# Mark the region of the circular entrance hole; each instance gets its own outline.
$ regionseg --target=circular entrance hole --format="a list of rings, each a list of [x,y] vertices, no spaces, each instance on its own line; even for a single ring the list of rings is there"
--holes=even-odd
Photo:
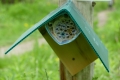
[[[73,62],[75,59],[76,58],[72,58]]]

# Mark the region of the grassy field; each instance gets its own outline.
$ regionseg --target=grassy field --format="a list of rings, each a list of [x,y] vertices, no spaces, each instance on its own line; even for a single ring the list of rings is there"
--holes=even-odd
[[[48,44],[45,44],[41,46],[40,47],[36,41],[36,43],[34,49],[30,52],[25,52],[27,53],[19,56],[12,56],[8,58],[1,58],[0,61],[0,80],[59,80],[59,60]],[[54,4],[54,5],[47,0],[45,0],[37,1],[37,0],[33,3],[17,3],[13,5],[0,5],[0,46],[7,45],[12,43],[26,30],[35,23],[37,22],[52,10],[56,8],[58,4]],[[100,27],[97,26],[98,21],[95,20],[94,23],[94,29],[107,48],[109,52],[110,69],[110,73],[107,73],[107,72],[100,61],[98,60],[95,61],[96,65],[95,66],[94,76],[93,80],[119,80],[120,78],[120,31],[120,9],[119,5],[120,1],[118,0],[116,0],[115,7],[114,5],[114,10],[109,13],[107,22],[104,26]],[[99,12],[108,8],[106,2],[97,2],[97,4],[94,11],[95,15],[94,14],[95,18]],[[35,37],[41,37],[38,32],[36,32],[28,38],[28,40]],[[49,10],[48,8],[49,6]]]
[[[58,65],[59,60],[54,53],[47,44],[46,45],[38,46],[37,43],[36,43],[33,51],[29,52],[27,52],[27,53],[20,56],[13,56],[9,58],[0,59],[0,80],[49,80],[47,79],[52,80],[59,80],[59,67],[58,69],[59,63]]]
[[[35,0],[35,1],[31,3],[23,2],[18,3],[9,5],[7,4],[3,4],[5,5],[0,4],[0,46],[2,46],[7,45],[12,43],[24,32],[33,25],[39,21],[46,15],[51,11],[57,7],[57,5],[48,0]],[[35,37],[40,37],[42,36],[38,34],[40,33],[36,31],[36,32],[31,35],[31,36],[27,38],[27,40],[31,39]]]

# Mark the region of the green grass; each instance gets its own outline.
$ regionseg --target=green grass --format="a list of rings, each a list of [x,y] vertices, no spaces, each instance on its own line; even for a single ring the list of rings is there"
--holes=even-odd
[[[29,52],[27,52],[27,53],[20,56],[13,56],[10,58],[8,58],[0,59],[0,61],[2,64],[0,66],[0,80],[47,80],[47,77],[50,80],[59,80],[59,70],[58,66],[59,66],[58,64],[59,60],[54,53],[48,44],[40,46],[36,45],[38,44],[36,43],[33,51]]]
[[[25,54],[18,56],[12,56],[8,58],[1,58],[0,61],[0,80],[47,80],[48,77],[48,80],[59,80],[59,62],[57,57],[48,44],[45,44],[41,46],[38,46],[36,42],[34,49],[30,52],[26,52]],[[0,44],[4,45],[13,43],[22,33],[30,27],[29,25],[32,25],[37,22],[44,16],[48,14],[49,12],[57,7],[57,4],[53,5],[46,0],[41,0],[44,2],[49,5],[47,5],[50,9],[47,8],[46,5],[42,4],[42,2],[35,2],[31,4],[27,3],[19,3],[12,5],[0,5],[1,9],[0,7]],[[95,61],[96,65],[95,66],[94,76],[94,80],[119,80],[120,78],[120,54],[120,9],[119,5],[120,1],[119,0],[115,0],[116,2],[114,8],[115,8],[108,16],[108,20],[106,24],[102,27],[98,27],[97,25],[98,21],[94,21],[94,29],[95,31],[103,42],[104,44],[107,48],[109,52],[110,70],[109,74],[105,69],[101,62],[98,60]],[[97,2],[97,4],[94,11],[95,12],[95,16],[101,11],[107,9],[107,3],[105,2]],[[35,34],[31,35],[30,39],[36,37],[34,38],[42,37],[39,35],[40,34],[36,32]],[[27,5],[26,6],[24,9],[23,5]],[[23,14],[21,10],[25,11],[24,12]],[[19,14],[20,12],[21,16],[20,18]],[[7,11],[6,9],[9,7],[9,8]],[[16,11],[16,8],[17,9],[19,10]],[[45,13],[40,13],[43,12]],[[32,15],[35,14],[37,15]],[[42,5],[42,9],[41,7]],[[47,76],[46,74],[47,72]]]
[[[2,46],[6,45],[11,44],[24,32],[29,28],[39,21],[45,16],[50,13],[50,11],[54,10],[57,6],[56,4],[51,2],[52,1],[46,0],[34,0],[34,2],[30,3],[26,2],[22,2],[14,4],[8,5],[10,4],[0,4],[0,46]],[[34,36],[38,37],[42,37],[41,36],[37,30],[35,33],[28,38],[28,40],[34,38]]]

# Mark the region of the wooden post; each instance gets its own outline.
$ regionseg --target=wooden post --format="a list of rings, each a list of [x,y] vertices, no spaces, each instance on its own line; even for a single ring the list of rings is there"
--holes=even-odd
[[[94,62],[89,65],[77,74],[73,76],[71,76],[71,75],[64,66],[60,60],[60,79],[63,80],[92,80],[93,75],[94,73],[93,74],[94,70]],[[92,27],[93,25],[93,18],[92,20],[93,11],[92,2],[91,1],[87,1],[73,0],[75,4],[78,8],[82,14],[89,23]],[[68,0],[59,0],[59,6],[60,6]]]

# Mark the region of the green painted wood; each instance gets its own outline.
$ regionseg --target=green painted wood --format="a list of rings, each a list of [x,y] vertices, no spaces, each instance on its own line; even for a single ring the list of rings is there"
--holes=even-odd
[[[36,30],[40,28],[46,24],[50,21],[51,21],[55,18],[63,14],[67,14],[72,18],[76,25],[80,28],[81,32],[87,41],[98,57],[101,61],[108,72],[109,72],[109,65],[108,56],[108,52],[107,50],[101,41],[95,33],[88,23],[84,18],[77,8],[75,6],[73,3],[74,2],[68,2],[66,3],[61,7],[55,10],[48,15],[39,22],[32,27],[24,33],[23,34],[8,50],[4,53],[6,54],[11,50],[23,40]]]

